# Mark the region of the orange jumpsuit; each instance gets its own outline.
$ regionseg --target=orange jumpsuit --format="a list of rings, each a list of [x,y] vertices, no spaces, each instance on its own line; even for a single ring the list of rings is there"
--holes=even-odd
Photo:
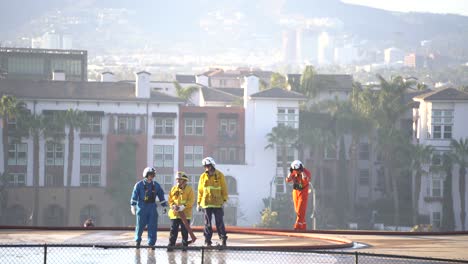
[[[311,172],[304,168],[302,176],[299,171],[293,170],[290,175],[290,176],[286,178],[286,182],[293,182],[293,190],[292,194],[296,215],[297,215],[295,224],[294,225],[294,230],[306,230],[306,212],[307,208],[308,196],[309,185],[311,178]]]

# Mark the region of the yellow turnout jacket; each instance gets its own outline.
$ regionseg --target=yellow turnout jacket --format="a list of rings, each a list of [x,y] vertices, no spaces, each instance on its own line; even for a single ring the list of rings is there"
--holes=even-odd
[[[207,172],[201,174],[198,187],[198,198],[197,203],[203,208],[221,208],[224,202],[226,202],[228,198],[228,192],[224,174],[218,170],[215,170],[215,173],[210,177]]]

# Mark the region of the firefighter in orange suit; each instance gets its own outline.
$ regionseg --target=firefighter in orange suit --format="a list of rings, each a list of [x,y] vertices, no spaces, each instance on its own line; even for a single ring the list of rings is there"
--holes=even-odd
[[[311,178],[311,172],[304,167],[301,161],[296,160],[291,163],[290,169],[290,173],[286,179],[286,183],[293,182],[293,190],[292,195],[294,204],[294,208],[296,213],[296,221],[294,225],[294,230],[306,230],[306,213],[307,207],[309,186]]]

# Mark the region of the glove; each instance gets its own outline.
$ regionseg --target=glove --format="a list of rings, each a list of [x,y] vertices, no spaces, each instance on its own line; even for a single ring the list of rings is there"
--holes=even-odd
[[[184,205],[180,205],[177,211],[181,212],[182,211],[186,208],[185,207]]]
[[[136,206],[132,205],[131,207],[131,211],[132,215],[136,215]]]
[[[162,214],[166,214],[167,212],[167,208],[165,207],[163,207],[162,212]]]
[[[293,171],[293,169],[291,168],[289,168],[290,173],[294,172]]]
[[[200,212],[201,212],[202,209],[200,205],[197,205],[197,211]]]
[[[174,204],[171,206],[172,211],[173,210],[174,211],[178,211],[178,206]]]

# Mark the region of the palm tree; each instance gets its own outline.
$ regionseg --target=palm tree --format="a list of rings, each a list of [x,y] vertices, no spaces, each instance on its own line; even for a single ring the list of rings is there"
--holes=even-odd
[[[173,83],[175,87],[176,91],[177,98],[178,97],[183,100],[187,103],[190,103],[190,99],[192,95],[195,91],[199,89],[199,87],[194,85],[188,87],[184,87],[180,85],[181,84],[176,81],[174,82]]]
[[[75,130],[80,130],[87,127],[88,121],[86,113],[78,110],[70,109],[60,115],[60,119],[62,119],[63,124],[69,128],[68,133],[68,144],[67,167],[67,178],[66,201],[66,207],[68,211],[65,218],[65,223],[69,224],[70,204],[71,199],[70,194],[73,168],[74,152],[75,134]]]
[[[460,210],[461,226],[463,232],[465,229],[465,220],[466,216],[465,201],[465,184],[466,168],[468,165],[468,139],[459,138],[459,141],[452,139],[451,141],[451,145],[453,149],[453,154],[454,162],[459,165],[459,182],[460,204]]]
[[[286,177],[288,173],[289,164],[287,158],[287,153],[288,149],[292,147],[296,147],[298,136],[298,132],[295,128],[288,126],[279,124],[275,127],[273,127],[271,132],[267,134],[268,145],[264,148],[267,149],[271,148],[273,149],[275,148],[280,151],[283,171],[283,176]]]
[[[421,178],[423,174],[427,174],[429,172],[424,170],[423,165],[430,162],[431,155],[434,150],[433,146],[427,145],[422,145],[418,144],[416,145],[412,145],[412,151],[411,155],[412,159],[412,170],[414,171],[415,181],[414,185],[415,191],[413,197],[413,225],[419,224],[417,223],[419,210],[418,209],[418,203],[420,195],[421,189]]]
[[[454,217],[453,199],[452,192],[452,177],[453,159],[451,154],[444,153],[443,157],[442,168],[446,175],[444,182],[443,189],[443,207],[441,227],[443,231],[453,231],[455,226]]]
[[[18,130],[22,132],[27,131],[27,137],[32,136],[33,142],[33,177],[34,197],[34,201],[32,219],[32,225],[35,226],[38,224],[39,195],[39,159],[40,147],[39,143],[40,139],[46,132],[49,127],[47,120],[44,116],[32,114],[29,113],[25,115],[21,115],[18,121]]]

